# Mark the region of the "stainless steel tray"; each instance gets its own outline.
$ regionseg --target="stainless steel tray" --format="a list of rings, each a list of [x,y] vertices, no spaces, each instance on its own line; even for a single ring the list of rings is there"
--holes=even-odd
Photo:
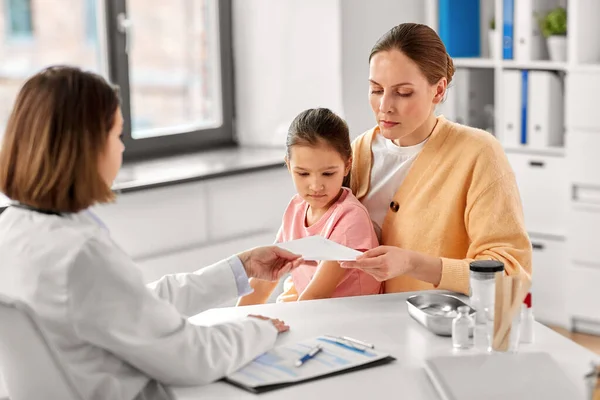
[[[417,321],[430,331],[441,336],[451,336],[452,332],[452,321],[458,314],[457,308],[464,305],[470,308],[469,314],[473,315],[476,311],[466,303],[454,296],[448,294],[430,293],[422,293],[424,294],[413,295],[406,300],[409,314]]]

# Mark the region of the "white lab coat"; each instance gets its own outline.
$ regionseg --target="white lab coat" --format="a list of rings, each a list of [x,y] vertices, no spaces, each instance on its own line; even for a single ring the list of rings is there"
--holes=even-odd
[[[228,259],[194,273],[167,276],[148,286],[143,285],[141,272],[131,259],[111,239],[107,230],[102,227],[86,212],[64,216],[51,215],[10,207],[0,217],[0,293],[24,301],[37,313],[51,341],[61,355],[69,373],[84,399],[113,399],[155,398],[153,391],[162,387],[151,379],[166,385],[199,385],[211,382],[238,368],[272,347],[278,335],[271,322],[251,318],[210,327],[196,326],[189,323],[186,318],[237,296],[239,291]]]

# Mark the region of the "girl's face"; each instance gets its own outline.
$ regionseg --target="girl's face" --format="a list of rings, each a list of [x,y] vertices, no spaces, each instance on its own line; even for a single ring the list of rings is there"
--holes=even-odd
[[[106,148],[99,158],[99,171],[102,178],[107,184],[110,188],[111,187],[117,175],[122,164],[122,154],[125,148],[121,140],[121,136],[123,127],[123,119],[120,107],[116,112],[113,126],[109,132],[106,144]]]
[[[314,209],[321,209],[328,208],[337,198],[340,192],[344,178],[349,173],[351,166],[351,159],[345,161],[339,153],[333,147],[321,141],[318,146],[296,145],[290,149],[290,158],[286,160],[288,168],[291,174],[298,194]]]
[[[369,89],[369,98],[372,109],[381,133],[385,138],[398,141],[398,144],[404,145],[403,138],[409,143],[409,136],[420,128],[433,114],[435,107],[443,98],[447,82],[446,78],[441,78],[437,84],[431,85],[416,63],[403,53],[397,50],[377,52],[371,59],[370,64]]]

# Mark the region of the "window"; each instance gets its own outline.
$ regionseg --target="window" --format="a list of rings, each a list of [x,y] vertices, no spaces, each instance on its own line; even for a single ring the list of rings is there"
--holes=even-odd
[[[167,3],[162,0],[111,0],[108,14],[114,16],[110,48],[112,76],[122,89],[123,111],[127,123],[124,138],[126,148],[125,159],[132,159],[201,149],[206,147],[233,143],[232,108],[233,98],[231,60],[230,2],[219,0],[174,0]]]
[[[33,37],[33,28],[31,6],[31,0],[5,0],[6,4],[5,10],[6,14],[6,18],[5,18],[7,30],[7,35],[9,39],[27,39]]]
[[[96,43],[97,39],[97,32],[98,28],[97,21],[98,20],[96,11],[97,7],[97,0],[85,0],[84,21],[85,19],[85,39],[90,43]]]
[[[3,135],[6,124],[18,91],[26,79],[43,68],[53,64],[70,64],[108,76],[108,72],[103,65],[103,57],[98,44],[86,44],[82,37],[84,19],[82,17],[85,0],[75,0],[68,2],[61,0],[0,0],[0,21],[7,21],[9,25],[6,30],[0,30],[0,43],[8,42],[5,46],[0,45],[0,140]],[[27,37],[27,32],[32,33],[32,21],[35,21],[35,40],[14,40]],[[75,2],[79,4],[81,12],[72,9]]]
[[[139,159],[197,150],[215,146],[233,144],[233,98],[231,52],[231,0],[70,0],[1,0],[8,6],[0,8],[0,18],[11,19],[10,32],[32,32],[32,20],[36,21],[36,39],[33,45],[0,46],[0,107],[0,137],[17,92],[24,80],[44,67],[53,64],[71,64],[103,74],[119,86],[125,123],[124,132],[125,160]]]

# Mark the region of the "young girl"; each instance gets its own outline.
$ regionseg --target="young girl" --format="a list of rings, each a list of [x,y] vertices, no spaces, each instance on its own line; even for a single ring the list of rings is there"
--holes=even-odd
[[[284,214],[282,223],[276,239],[277,243],[318,235],[359,251],[364,251],[377,247],[378,241],[370,217],[365,207],[357,200],[349,189],[352,152],[348,127],[345,121],[328,109],[320,108],[306,110],[297,116],[291,124],[287,138],[286,164],[291,174],[298,194],[293,197]],[[342,269],[337,261],[322,261],[318,266],[302,265],[294,270],[284,284],[284,292],[276,301],[293,301],[373,294],[380,293],[381,284],[365,272],[353,269]],[[255,279],[249,279],[254,292],[240,299],[237,305],[263,304],[268,300],[278,283]]]

